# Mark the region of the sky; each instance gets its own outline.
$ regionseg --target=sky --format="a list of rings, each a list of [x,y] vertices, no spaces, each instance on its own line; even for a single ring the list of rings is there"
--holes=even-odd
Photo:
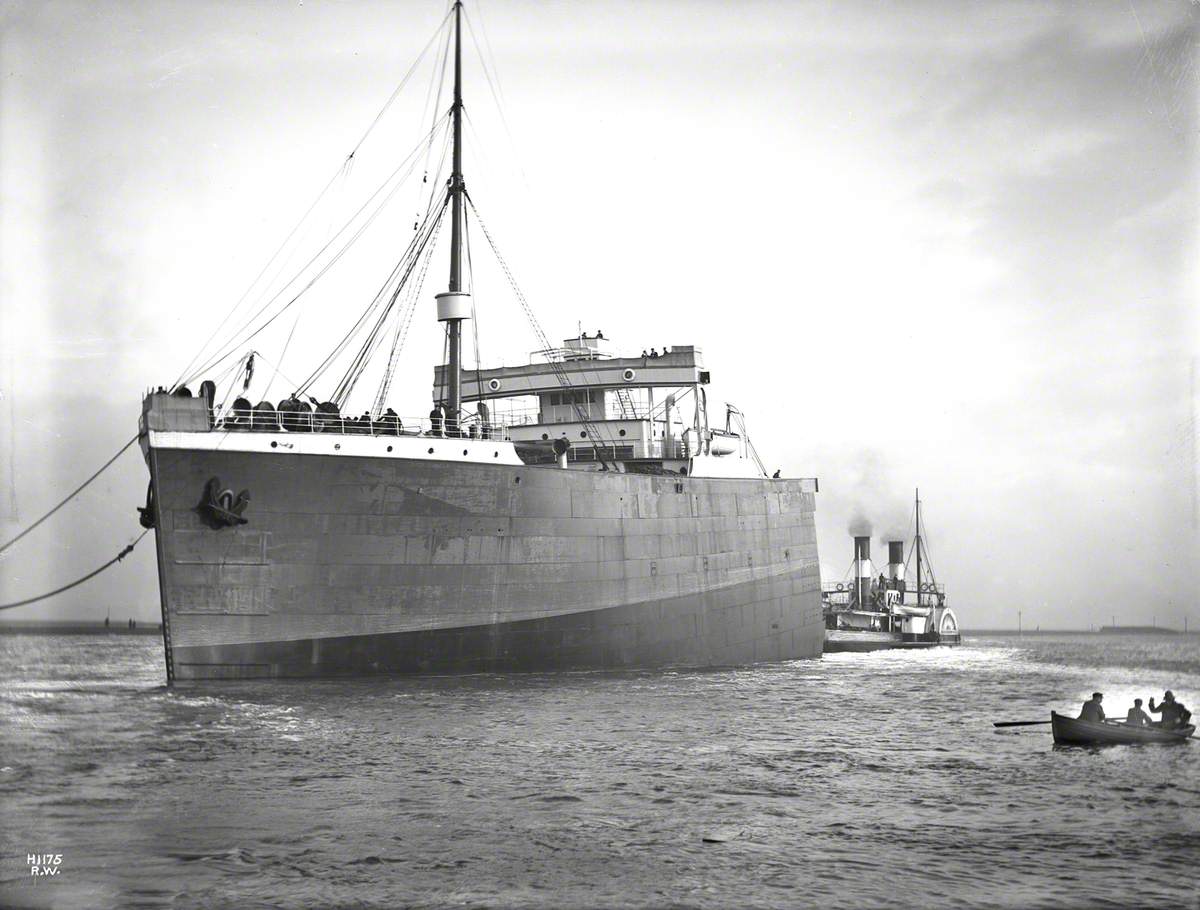
[[[1112,622],[1200,627],[1200,517],[1197,445],[1200,339],[1197,299],[1197,5],[1189,2],[523,2],[468,2],[466,174],[471,196],[551,340],[601,327],[623,352],[693,343],[714,377],[709,400],[737,404],[769,469],[819,478],[818,538],[824,578],[837,582],[852,562],[851,524],[870,521],[878,554],[884,538],[907,528],[919,486],[933,565],[965,627],[1072,628]],[[266,275],[285,280],[425,135],[435,46],[346,167],[347,158],[444,18],[444,2],[58,2],[0,3],[0,541],[9,539],[86,478],[134,434],[143,391],[175,381],[249,286],[248,306],[268,298],[254,280],[327,182],[330,188]],[[269,361],[271,398],[283,397],[367,304],[411,236],[426,164],[438,157],[426,147],[416,173],[341,262],[252,345]],[[0,557],[0,603],[34,595],[87,573],[136,537],[148,472],[134,448],[84,494]],[[154,548],[148,544],[84,587],[5,618],[158,617]],[[485,364],[520,363],[539,345],[476,232],[472,239],[479,353]],[[436,254],[388,399],[400,414],[425,414],[442,345],[432,294],[446,287],[445,253]],[[351,403],[369,407],[379,375],[369,373]]]

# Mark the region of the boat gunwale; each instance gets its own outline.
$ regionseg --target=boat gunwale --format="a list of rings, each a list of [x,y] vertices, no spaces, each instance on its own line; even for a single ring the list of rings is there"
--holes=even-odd
[[[1179,728],[1167,729],[1155,726],[1132,727],[1119,720],[1091,721],[1080,718],[1074,718],[1051,711],[1052,732],[1056,744],[1073,745],[1104,745],[1177,744],[1186,743],[1195,731],[1195,726],[1190,724]]]

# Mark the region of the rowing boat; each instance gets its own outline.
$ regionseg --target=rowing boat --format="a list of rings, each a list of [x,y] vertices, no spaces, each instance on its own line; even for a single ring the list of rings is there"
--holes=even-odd
[[[1169,730],[1156,726],[1130,726],[1122,722],[1098,722],[1066,717],[1051,711],[1052,729],[1055,743],[1081,745],[1158,743],[1163,744],[1183,743],[1195,732],[1195,725],[1189,725]]]

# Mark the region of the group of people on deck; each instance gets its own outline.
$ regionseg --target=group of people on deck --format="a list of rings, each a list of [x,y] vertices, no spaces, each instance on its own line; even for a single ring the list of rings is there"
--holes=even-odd
[[[1134,705],[1128,710],[1125,723],[1130,726],[1144,726],[1153,725],[1168,729],[1173,729],[1187,725],[1192,715],[1181,702],[1177,701],[1172,691],[1166,690],[1162,700],[1156,707],[1154,696],[1149,698],[1149,711],[1162,715],[1160,722],[1153,721],[1142,707],[1142,699],[1138,698],[1134,700]],[[1096,722],[1104,722],[1106,717],[1102,707],[1103,693],[1096,692],[1083,704],[1079,719]]]

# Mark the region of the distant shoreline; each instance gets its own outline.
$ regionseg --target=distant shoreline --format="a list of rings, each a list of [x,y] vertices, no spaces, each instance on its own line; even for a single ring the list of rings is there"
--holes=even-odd
[[[1193,635],[1200,634],[1200,630],[1190,629],[1186,632],[1172,628],[1152,626],[1105,626],[1098,629],[1022,629],[962,629],[964,635],[1040,636],[1055,635],[1124,635],[1128,634],[1167,635]]]
[[[135,627],[130,628],[127,620],[112,623],[106,627],[103,621],[85,620],[12,620],[0,621],[0,634],[52,635],[56,634],[117,635],[162,635],[161,623],[154,621],[139,621]]]
[[[159,635],[162,631],[160,621],[139,621],[135,628],[130,628],[125,621],[113,622],[106,628],[103,621],[87,620],[0,620],[0,634],[15,634],[46,635],[50,634],[101,635]],[[1200,635],[1200,630],[1183,631],[1171,628],[1152,626],[1105,626],[1098,629],[1071,629],[1021,630],[1009,628],[1001,629],[962,629],[965,636],[1018,636],[1027,637],[1065,635],[1124,635],[1128,634],[1149,635]]]

